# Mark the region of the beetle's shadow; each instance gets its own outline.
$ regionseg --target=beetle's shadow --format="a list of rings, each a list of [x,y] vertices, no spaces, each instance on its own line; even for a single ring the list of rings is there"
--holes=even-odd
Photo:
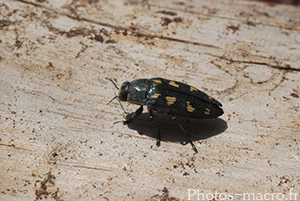
[[[218,118],[214,119],[200,119],[198,120],[181,118],[177,117],[177,120],[183,127],[190,136],[193,141],[203,140],[219,134],[223,132],[228,128],[227,123],[223,120]],[[179,142],[183,144],[187,140],[183,132],[176,121],[172,120],[172,116],[158,113],[154,113],[154,120],[158,126],[161,132],[161,141]],[[148,136],[154,138],[156,138],[158,130],[150,119],[148,113],[142,113],[138,118],[133,120],[128,126],[131,129],[136,130],[139,134]],[[132,113],[126,116],[128,118]]]

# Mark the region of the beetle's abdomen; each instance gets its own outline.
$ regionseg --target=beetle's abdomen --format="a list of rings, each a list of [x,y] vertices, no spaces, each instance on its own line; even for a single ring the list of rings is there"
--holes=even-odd
[[[187,118],[199,119],[206,118],[216,118],[224,113],[221,107],[222,105],[217,101],[203,92],[199,90],[194,87],[178,82],[161,78],[151,78],[152,83],[147,96],[147,106],[152,109],[158,112],[177,116],[181,116]]]
[[[182,117],[195,119],[210,118],[216,118],[224,113],[222,109],[218,106],[209,102],[204,101],[181,93],[170,91],[164,91],[163,93],[159,93],[156,91],[152,91],[154,92],[148,94],[148,106],[155,111],[162,113],[178,116],[182,116]]]

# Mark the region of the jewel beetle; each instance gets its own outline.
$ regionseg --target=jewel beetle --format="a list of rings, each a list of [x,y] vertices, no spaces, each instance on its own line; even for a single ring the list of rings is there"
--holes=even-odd
[[[143,106],[147,106],[151,120],[156,127],[158,132],[156,139],[157,140],[156,145],[160,147],[161,137],[160,130],[154,119],[154,112],[171,115],[173,120],[175,120],[187,138],[193,149],[196,153],[198,152],[191,138],[180,123],[177,121],[176,117],[179,116],[184,118],[197,119],[201,119],[216,118],[224,113],[222,109],[222,104],[210,96],[209,96],[200,90],[192,86],[180,82],[157,77],[153,78],[147,79],[139,79],[123,83],[120,89],[117,86],[110,78],[110,80],[119,91],[118,95],[112,99],[109,103],[117,97],[120,101],[125,101],[134,104],[140,105],[140,107],[127,119],[122,124],[129,124],[143,112]]]

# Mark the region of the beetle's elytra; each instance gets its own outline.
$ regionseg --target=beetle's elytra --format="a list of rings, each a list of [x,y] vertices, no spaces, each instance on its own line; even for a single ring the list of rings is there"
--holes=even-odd
[[[139,79],[123,83],[119,91],[118,97],[120,101],[126,101],[140,106],[131,117],[123,122],[124,124],[128,124],[142,113],[143,109],[143,106],[147,106],[150,116],[150,118],[158,130],[157,141],[157,146],[160,146],[161,136],[160,131],[154,120],[153,111],[166,114],[171,115],[173,120],[177,121],[175,116],[180,116],[186,118],[197,119],[216,118],[224,113],[222,109],[222,104],[210,96],[209,96],[195,87],[176,81],[155,77],[157,78],[145,79]],[[177,122],[184,133],[187,137],[195,152],[198,152],[190,137],[181,125]]]

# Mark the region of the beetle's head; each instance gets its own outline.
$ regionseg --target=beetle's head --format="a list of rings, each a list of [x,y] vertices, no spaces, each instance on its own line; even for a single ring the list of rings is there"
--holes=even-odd
[[[119,93],[118,97],[120,101],[127,101],[128,91],[130,84],[130,82],[124,82],[121,87],[119,91]]]
[[[121,87],[120,90],[119,89],[119,88],[112,79],[107,78],[108,80],[112,82],[114,86],[119,90],[119,95],[117,96],[116,96],[110,100],[107,104],[107,105],[111,103],[111,102],[117,98],[118,98],[118,100],[120,104],[120,105],[126,114],[127,114],[126,110],[125,110],[120,101],[127,101],[128,88],[129,88],[130,83],[128,82],[124,82]]]

